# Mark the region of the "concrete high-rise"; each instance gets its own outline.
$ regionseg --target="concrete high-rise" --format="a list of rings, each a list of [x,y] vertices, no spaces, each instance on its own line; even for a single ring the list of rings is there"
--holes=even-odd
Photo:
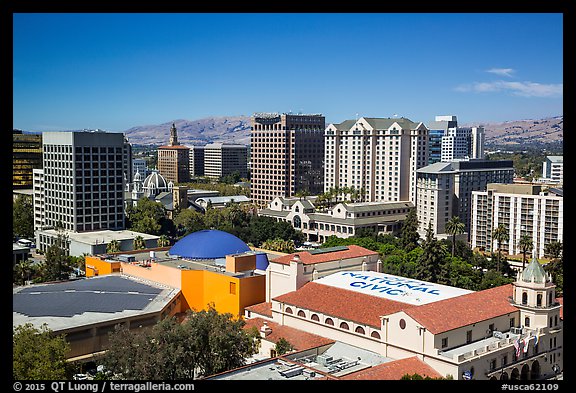
[[[430,152],[429,157],[429,164],[440,162],[448,162],[463,159],[485,159],[484,151],[485,133],[484,128],[480,126],[474,127],[458,127],[457,116],[450,115],[448,116],[436,116],[434,120],[425,124],[429,130],[429,148]]]
[[[168,145],[163,145],[158,148],[158,169],[161,175],[165,177],[167,181],[171,181],[175,184],[177,183],[190,182],[190,175],[189,164],[190,166],[189,147],[179,144],[177,136],[177,130],[173,122],[170,132],[170,137]]]
[[[417,184],[416,191],[416,209],[419,226],[419,233],[424,236],[430,222],[436,235],[446,234],[446,223],[454,216],[459,216],[461,221],[465,224],[465,231],[469,234],[472,210],[472,191],[485,191],[488,183],[512,183],[514,174],[513,162],[509,160],[463,160],[445,163],[441,162],[429,165],[416,171]]]
[[[222,143],[212,143],[204,146],[204,176],[215,179],[219,179],[224,176],[237,172],[241,178],[247,178],[248,174],[248,166],[247,161],[248,153],[248,149],[247,145]]]
[[[190,148],[189,152],[190,172],[190,177],[193,178],[201,176],[204,176],[205,167],[204,163],[205,157],[205,146],[193,146],[188,147]]]
[[[251,197],[254,203],[264,207],[275,197],[279,196],[286,197],[294,196],[298,191],[304,191],[311,195],[322,193],[324,189],[324,139],[325,117],[320,114],[255,113],[251,118]]]
[[[43,169],[34,170],[34,198],[35,212],[42,216],[35,219],[35,231],[43,229],[60,227],[67,231],[80,232],[107,229],[115,230],[124,229],[125,224],[124,219],[123,199],[124,179],[123,172],[124,162],[124,134],[99,131],[92,131],[68,132],[44,132],[42,136],[43,142]],[[44,242],[36,240],[39,249]]]
[[[362,118],[355,120],[347,120],[341,123],[327,125],[325,132],[325,191],[338,187],[352,187],[361,193],[361,200],[367,202],[388,202],[410,201],[414,203],[415,193],[415,170],[428,164],[428,129],[422,122],[417,123],[405,118]]]

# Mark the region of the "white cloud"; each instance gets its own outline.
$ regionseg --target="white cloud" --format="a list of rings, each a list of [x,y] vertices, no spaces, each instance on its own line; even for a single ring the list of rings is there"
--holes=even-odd
[[[492,68],[488,70],[486,70],[486,72],[491,73],[502,76],[511,77],[514,72],[515,74],[515,70],[510,68]]]
[[[542,84],[528,81],[520,82],[501,81],[487,82],[476,82],[472,84],[456,86],[455,90],[462,92],[478,92],[482,93],[487,92],[501,92],[499,91],[509,92],[513,95],[527,97],[561,97],[563,94],[563,84]]]

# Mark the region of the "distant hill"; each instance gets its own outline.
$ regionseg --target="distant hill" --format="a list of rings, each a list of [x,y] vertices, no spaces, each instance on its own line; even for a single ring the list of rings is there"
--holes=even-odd
[[[503,146],[516,147],[552,144],[561,146],[563,143],[563,116],[559,116],[541,119],[534,119],[510,121],[495,123],[471,124],[466,126],[476,126],[481,125],[485,128],[486,146]]]
[[[124,131],[125,135],[132,144],[143,144],[160,145],[167,144],[169,140],[170,130],[173,122],[177,129],[178,138],[179,144],[188,145],[203,145],[215,142],[226,142],[250,145],[250,116],[230,116],[228,117],[211,117],[194,120],[189,120],[179,119],[156,125],[137,126]]]

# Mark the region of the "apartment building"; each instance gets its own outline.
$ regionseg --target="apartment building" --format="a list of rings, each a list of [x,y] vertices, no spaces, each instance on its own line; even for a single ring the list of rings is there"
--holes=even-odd
[[[251,197],[254,203],[263,207],[276,196],[289,197],[293,196],[299,191],[305,191],[310,195],[315,195],[324,191],[323,175],[325,117],[320,114],[255,113],[251,118]]]
[[[460,159],[485,159],[484,149],[485,137],[485,132],[484,128],[480,126],[474,127],[458,127],[457,116],[449,115],[451,116],[436,116],[434,121],[429,122],[425,125],[429,130],[429,164],[440,162],[448,162]]]
[[[190,164],[189,162],[190,170],[190,177],[193,178],[203,176],[205,175],[205,146],[200,146],[194,145],[189,147],[189,152]]]
[[[437,237],[446,237],[446,223],[454,216],[458,216],[465,225],[465,231],[469,234],[472,211],[472,191],[485,191],[488,183],[512,183],[514,174],[513,162],[509,160],[468,160],[436,163],[416,170],[417,186],[416,210],[419,224],[419,233],[424,236],[430,222]]]
[[[247,145],[223,143],[212,143],[204,146],[204,176],[215,179],[219,179],[223,176],[229,175],[238,172],[241,178],[248,178],[248,149]]]
[[[491,184],[487,185],[487,191],[472,191],[472,215],[470,237],[471,247],[489,251],[496,251],[499,246],[501,251],[510,254],[522,254],[519,241],[523,235],[529,235],[532,241],[534,254],[540,258],[544,257],[547,244],[554,242],[564,242],[563,233],[563,196],[545,191],[543,186],[532,184]],[[493,230],[500,224],[504,224],[508,230],[509,240],[500,244],[492,239]]]
[[[353,187],[361,192],[361,197],[364,202],[386,201],[390,202],[405,201],[415,202],[415,170],[428,164],[428,130],[423,123],[417,123],[405,118],[367,118],[363,117],[357,120],[347,120],[341,123],[327,125],[325,132],[325,176],[324,191],[338,187]]]

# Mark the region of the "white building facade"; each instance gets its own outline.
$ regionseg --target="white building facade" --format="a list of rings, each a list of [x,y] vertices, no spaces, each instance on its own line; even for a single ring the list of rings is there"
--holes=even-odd
[[[536,256],[540,258],[544,257],[547,244],[554,242],[564,242],[563,235],[563,196],[542,191],[542,187],[538,185],[524,184],[488,184],[486,191],[472,191],[472,214],[470,238],[472,248],[495,251],[500,245],[501,251],[510,254],[522,254],[519,243],[522,236],[527,234],[531,238]],[[499,245],[492,237],[493,230],[503,223],[508,230],[509,240]]]
[[[362,118],[355,120],[347,120],[341,123],[328,125],[325,130],[324,183],[325,191],[338,187],[353,187],[361,192],[361,199],[366,202],[381,201],[395,202],[415,200],[415,170],[428,164],[428,130],[423,123],[417,123],[405,118]]]

